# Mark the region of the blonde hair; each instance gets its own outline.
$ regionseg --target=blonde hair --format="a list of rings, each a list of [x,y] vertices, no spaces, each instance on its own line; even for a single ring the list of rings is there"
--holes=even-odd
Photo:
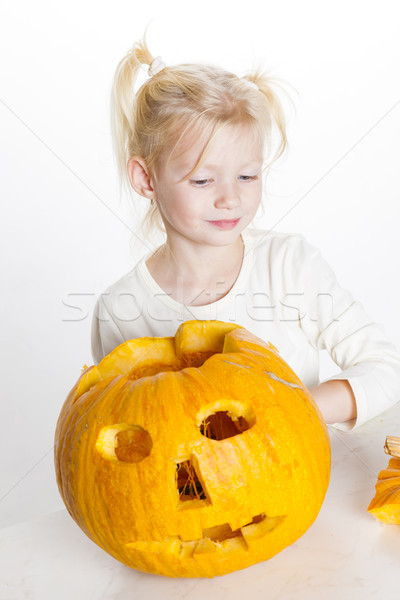
[[[121,183],[131,190],[127,170],[128,160],[133,156],[139,156],[144,160],[151,175],[156,178],[158,159],[163,151],[170,148],[172,153],[187,132],[208,133],[208,141],[200,159],[192,172],[199,166],[210,143],[221,128],[231,124],[249,126],[259,137],[268,155],[273,154],[268,167],[283,153],[287,145],[285,118],[280,101],[272,86],[274,80],[265,74],[255,71],[241,78],[234,74],[214,66],[190,64],[167,66],[151,77],[135,93],[135,87],[142,65],[152,65],[154,58],[148,49],[145,38],[135,44],[118,64],[113,81],[111,101],[111,125],[114,149]],[[162,225],[157,206],[152,203],[144,221],[147,230],[154,225]],[[277,149],[272,153],[272,135],[274,128],[278,135]]]

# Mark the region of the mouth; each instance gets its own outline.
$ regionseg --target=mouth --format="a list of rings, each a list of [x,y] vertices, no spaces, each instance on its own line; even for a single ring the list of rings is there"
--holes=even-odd
[[[240,219],[239,217],[238,219],[222,220],[212,221],[208,221],[211,225],[220,229],[227,230],[233,229],[239,223]]]
[[[199,539],[184,541],[178,536],[171,536],[162,541],[137,541],[126,544],[126,548],[140,551],[162,553],[171,553],[176,555],[179,559],[195,557],[198,555],[216,552],[226,554],[249,550],[249,544],[253,541],[262,538],[268,534],[281,524],[286,519],[286,515],[282,515],[273,517],[268,517],[265,513],[254,517],[251,522],[234,531],[231,528],[228,523],[203,530],[203,537]]]

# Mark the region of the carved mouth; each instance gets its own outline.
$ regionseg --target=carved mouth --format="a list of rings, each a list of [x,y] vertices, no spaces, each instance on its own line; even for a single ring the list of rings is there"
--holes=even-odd
[[[251,522],[234,531],[231,528],[228,523],[203,530],[203,537],[199,539],[184,541],[178,536],[171,536],[162,541],[137,541],[126,544],[126,548],[148,552],[163,553],[170,553],[174,554],[179,558],[189,558],[197,555],[215,552],[226,554],[242,550],[246,551],[249,550],[249,543],[255,540],[262,538],[275,529],[286,519],[286,515],[269,517],[263,513],[254,517]]]

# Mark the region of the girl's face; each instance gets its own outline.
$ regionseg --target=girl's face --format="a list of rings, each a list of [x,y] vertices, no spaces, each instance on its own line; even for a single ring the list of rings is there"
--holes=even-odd
[[[197,138],[185,143],[184,151],[178,147],[170,159],[168,151],[161,158],[156,178],[153,182],[154,198],[158,205],[166,230],[169,241],[184,240],[203,245],[222,246],[234,243],[240,234],[253,219],[261,201],[262,189],[262,166],[263,160],[261,144],[251,130],[243,126],[228,126],[219,132],[208,150],[203,163],[188,179],[181,181],[193,169],[201,155],[206,142]]]

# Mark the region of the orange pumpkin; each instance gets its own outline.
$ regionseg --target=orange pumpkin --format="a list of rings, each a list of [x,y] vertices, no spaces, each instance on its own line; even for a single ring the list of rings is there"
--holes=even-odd
[[[389,461],[388,467],[379,473],[375,487],[375,495],[370,504],[367,510],[378,519],[385,523],[394,524],[400,524],[400,439],[393,436],[388,436],[385,445],[385,451],[392,456]]]
[[[101,547],[123,563],[142,571],[176,577],[210,577],[227,573],[270,558],[300,537],[316,519],[327,489],[330,469],[330,444],[326,426],[309,392],[271,344],[267,344],[241,327],[216,321],[189,321],[180,326],[174,338],[139,338],[120,345],[95,366],[86,370],[71,391],[61,411],[55,437],[55,463],[59,488],[68,511],[85,533]]]

